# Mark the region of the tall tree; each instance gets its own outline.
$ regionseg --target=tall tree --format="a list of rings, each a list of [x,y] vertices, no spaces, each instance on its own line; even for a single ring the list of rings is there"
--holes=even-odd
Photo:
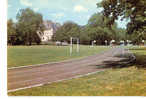
[[[32,9],[28,8],[24,9],[21,9],[18,13],[16,19],[17,17],[18,22],[17,27],[19,36],[20,36],[22,41],[24,41],[24,44],[30,45],[33,43],[31,42],[36,42],[36,43],[40,42],[40,40],[37,34],[37,31],[42,29],[43,27],[43,19],[41,14],[39,13],[34,12]]]
[[[97,13],[93,14],[89,20],[87,25],[86,28],[87,31],[85,31],[89,33],[88,34],[90,38],[90,40],[94,41],[92,40],[97,40],[97,44],[103,44],[101,45],[105,44],[105,40],[111,41],[109,40],[114,39],[116,39],[115,33],[116,34],[113,28],[109,28],[107,24],[106,25],[106,21],[108,21],[108,19],[104,17],[101,13]]]
[[[121,20],[126,19],[130,21],[127,26],[127,31],[129,34],[136,33],[140,35],[142,34],[146,34],[146,0],[103,0],[102,2],[97,4],[99,6],[97,7],[102,7],[103,9],[103,15],[111,19],[109,20],[108,24],[110,25],[114,23],[114,21],[121,17]]]
[[[7,32],[8,34],[7,35],[8,39],[7,37],[8,43],[9,44],[13,45],[15,43],[17,34],[16,33],[16,24],[12,21],[14,20],[10,19],[7,21],[7,29],[8,27]]]
[[[69,21],[68,21],[64,23],[56,32],[54,36],[54,40],[62,41],[66,41],[69,42],[70,41],[70,37],[78,37],[79,39],[80,33],[80,26],[73,22]]]

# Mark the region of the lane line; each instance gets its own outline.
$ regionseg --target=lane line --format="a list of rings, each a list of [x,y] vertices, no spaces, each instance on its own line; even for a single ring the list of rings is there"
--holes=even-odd
[[[43,83],[39,84],[26,87],[20,88],[9,90],[8,89],[8,94],[9,92],[13,92],[17,91],[31,88],[38,87],[42,86],[46,84],[50,84],[63,81],[69,80],[82,77],[86,76],[100,72],[102,72],[106,70],[107,69],[103,70],[102,70],[94,72],[89,73],[82,75],[77,76],[66,79],[63,79],[51,82],[45,83]]]
[[[14,69],[25,68],[29,68],[37,66],[46,65],[60,63],[65,62],[74,61],[86,58],[100,54],[107,52],[116,48],[111,48],[111,49],[100,52],[94,55],[87,56],[79,58],[74,59],[70,59],[62,61],[55,62],[51,62],[40,64],[29,65],[23,66],[16,66],[8,68],[8,70]]]
[[[67,79],[61,79],[62,80],[52,81],[52,82],[48,82],[48,83],[41,83],[41,84],[32,85],[33,86],[23,87],[23,88],[17,88],[17,89],[8,90],[8,92],[14,92],[14,91],[22,90],[22,89],[33,88],[33,87],[43,86],[44,84],[50,84],[55,82],[60,82],[60,81],[69,80],[74,78],[79,78],[79,77],[87,76],[87,75],[90,75],[98,72],[105,71],[106,69],[105,70],[100,70],[101,71],[91,72],[91,73],[83,74],[84,75],[75,76]],[[113,53],[115,54],[119,52],[117,51],[119,48],[114,48],[110,50],[106,50],[106,52],[114,51]],[[105,51],[101,53],[98,54],[102,54],[102,53],[105,53]],[[24,67],[20,67],[20,68],[24,68]],[[75,59],[75,60],[78,60],[78,59]],[[94,55],[92,55],[93,57]],[[115,50],[115,51],[114,50]],[[56,63],[56,62],[55,62]],[[57,62],[58,63],[58,62]]]

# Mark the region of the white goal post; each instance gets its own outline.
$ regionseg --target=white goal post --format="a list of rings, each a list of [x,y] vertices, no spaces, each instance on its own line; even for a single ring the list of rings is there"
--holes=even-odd
[[[73,40],[76,40],[77,42],[77,47],[76,52],[79,53],[79,38],[74,37],[70,37],[70,55],[72,55],[73,49]]]

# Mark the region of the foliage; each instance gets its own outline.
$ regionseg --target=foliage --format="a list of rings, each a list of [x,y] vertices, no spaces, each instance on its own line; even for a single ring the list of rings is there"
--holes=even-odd
[[[134,44],[141,44],[142,42],[142,40],[146,40],[146,34],[143,30],[142,32],[138,31],[136,32],[131,33],[133,34],[127,34],[128,38],[128,39],[132,40]]]
[[[97,4],[99,8],[100,7],[101,7],[105,10],[103,10],[103,15],[109,18],[110,19],[107,23],[109,26],[114,23],[117,19],[121,18],[121,20],[126,19],[130,22],[128,23],[127,28],[127,33],[131,34],[135,34],[139,35],[137,38],[137,36],[134,37],[136,41],[138,38],[138,40],[142,38],[140,37],[138,37],[145,34],[146,34],[146,5],[145,7],[146,3],[146,0],[103,0],[102,2]],[[146,39],[146,36],[144,36],[143,39]]]
[[[97,13],[93,15],[92,15],[88,22],[87,26],[88,30],[89,33],[92,41],[95,40],[97,40],[97,43],[100,44],[104,44],[104,41],[107,40],[111,40],[112,38],[112,34],[111,36],[112,32],[111,34],[112,31],[109,30],[105,23],[105,22],[104,18],[101,14]]]
[[[126,33],[126,29],[122,28],[118,28],[116,23],[112,26],[112,30],[113,30],[115,34],[114,33],[115,37],[115,40],[118,41],[123,40],[127,40]]]
[[[55,33],[54,38],[55,41],[68,41],[69,43],[70,37],[76,37],[80,38],[80,43],[83,44],[92,44],[90,43],[94,40],[98,41],[95,43],[99,45],[103,45],[105,44],[105,40],[109,41],[113,39],[117,40],[125,38],[124,37],[123,35],[122,37],[122,32],[125,30],[123,29],[118,28],[116,23],[113,24],[112,27],[109,27],[106,23],[108,20],[109,19],[105,17],[100,13],[96,13],[94,14],[93,14],[89,20],[87,25],[83,26],[80,26],[75,23],[69,21],[64,23],[60,29]]]
[[[80,39],[80,44],[92,44],[90,43],[94,40],[98,41],[95,43],[99,45],[104,45],[106,40],[109,42],[113,39],[117,41],[125,38],[125,30],[120,28],[119,29],[116,22],[115,22],[109,26],[109,21],[110,23],[111,18],[106,17],[100,13],[94,13],[88,21],[87,25],[81,26],[73,22],[69,21],[65,22],[56,32],[53,36],[53,41],[65,41],[70,42],[70,37],[76,37]],[[9,20],[8,33],[9,31],[8,35],[12,34],[12,32],[16,35],[15,40],[15,44],[32,45],[30,44],[35,43],[39,44],[41,41],[37,33],[36,33],[38,30],[43,31],[44,29],[42,15],[38,13],[35,12],[29,8],[25,8],[27,9],[22,9],[18,12],[17,17],[17,23],[13,23],[12,20],[10,22]]]
[[[7,37],[8,41],[8,45],[9,44],[13,45],[16,41],[16,35],[17,37],[16,30],[16,24],[12,21],[14,20],[10,19],[7,21],[7,29],[8,27],[7,32],[8,34],[7,35],[8,39]]]
[[[62,41],[66,41],[69,42],[70,41],[70,37],[78,37],[79,39],[80,33],[80,26],[73,22],[69,21],[67,22],[65,22],[56,32],[54,36],[54,40]]]
[[[85,28],[84,32],[86,32],[88,37],[90,38],[90,41],[96,40],[97,42],[97,44],[102,45],[106,44],[105,43],[105,40],[109,41],[108,42],[113,39],[118,40],[122,39],[121,34],[122,36],[122,34],[121,30],[125,30],[123,29],[118,28],[116,22],[110,27],[107,25],[107,22],[109,19],[105,17],[100,13],[96,13],[92,15],[88,22],[87,26]]]
[[[23,44],[27,45],[31,45],[33,43],[31,42],[36,42],[38,44],[40,43],[40,39],[37,34],[36,32],[39,30],[41,30],[43,27],[42,23],[43,23],[42,15],[38,13],[35,12],[29,8],[25,8],[27,9],[22,9],[18,12],[17,17],[18,22],[17,23],[17,31],[19,38],[20,42],[21,40]]]

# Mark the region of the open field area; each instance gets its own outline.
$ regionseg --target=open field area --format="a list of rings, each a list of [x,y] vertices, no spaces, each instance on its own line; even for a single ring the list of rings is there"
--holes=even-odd
[[[51,0],[17,0],[17,2],[13,2],[12,0],[8,0],[7,5],[7,38],[5,42],[7,42],[7,94],[10,96],[146,96],[146,0],[85,0],[63,0],[58,0],[58,2]],[[5,65],[5,60],[1,63]]]
[[[146,48],[142,47],[144,48],[135,48],[130,50],[135,54],[136,58],[136,59],[135,63],[132,63],[126,67],[122,68],[110,69],[98,73],[83,77],[65,81],[49,84],[39,87],[32,88],[18,91],[9,93],[7,94],[10,95],[35,96],[79,96],[123,96],[146,96],[146,69],[144,68],[146,63],[145,64],[146,56]]]
[[[8,68],[13,67],[23,66],[28,65],[40,64],[50,62],[54,62],[66,60],[70,59],[81,58],[99,53],[108,49],[109,49],[109,47],[97,46],[92,47],[92,48],[89,46],[85,46],[81,45],[80,48],[80,54],[76,53],[76,46],[74,46],[73,51],[73,53],[71,57],[69,51],[70,46],[49,46],[45,45],[47,46],[8,46]]]
[[[61,81],[65,79],[70,79],[76,77],[80,75],[85,75],[89,73],[98,72],[104,70],[96,67],[99,66],[104,65],[104,61],[118,61],[122,59],[114,57],[116,55],[122,54],[123,52],[123,50],[125,54],[126,52],[124,49],[115,47],[117,48],[115,48],[111,49],[102,53],[98,53],[98,54],[83,58],[80,59],[70,60],[65,61],[61,62],[45,64],[34,66],[29,67],[16,68],[8,69],[8,91],[11,92],[18,90],[29,88],[33,86],[38,86],[50,83],[55,82]]]

